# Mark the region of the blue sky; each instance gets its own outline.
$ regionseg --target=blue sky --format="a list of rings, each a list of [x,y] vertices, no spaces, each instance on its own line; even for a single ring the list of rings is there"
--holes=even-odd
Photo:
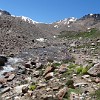
[[[23,16],[21,15],[29,17],[34,20],[37,21],[42,22],[49,23],[60,20],[65,18],[72,17],[80,18],[81,17],[84,15],[91,13],[100,13],[100,0],[0,0],[0,9],[6,10],[12,14],[14,15]]]

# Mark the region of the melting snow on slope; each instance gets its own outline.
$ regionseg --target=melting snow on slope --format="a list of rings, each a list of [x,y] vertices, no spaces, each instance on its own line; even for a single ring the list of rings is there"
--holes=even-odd
[[[2,15],[1,11],[0,14],[1,15]]]
[[[22,20],[27,21],[30,23],[36,24],[34,23],[40,23],[35,21],[34,21],[28,17],[22,16],[21,15]]]
[[[57,28],[60,26],[56,25],[53,27]]]
[[[39,39],[35,39],[40,42],[45,42],[45,39],[43,38],[37,38]]]
[[[90,16],[94,15],[92,14],[91,12]]]
[[[35,21],[28,17],[23,16],[19,16],[11,15],[13,17],[17,17],[22,19],[23,21],[28,22],[33,24],[40,23],[42,22],[39,22]]]
[[[57,23],[64,24],[70,24],[70,22],[74,22],[78,19],[73,17],[72,17],[70,18],[66,18],[63,20],[58,21]]]

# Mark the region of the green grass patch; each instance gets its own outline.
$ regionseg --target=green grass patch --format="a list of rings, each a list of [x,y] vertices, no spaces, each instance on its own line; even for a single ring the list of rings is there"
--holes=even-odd
[[[36,85],[30,85],[29,90],[34,91],[36,89]]]
[[[93,28],[89,30],[84,32],[80,32],[70,31],[63,31],[59,33],[61,34],[57,37],[61,38],[64,38],[75,39],[80,37],[85,38],[96,38],[100,37],[100,31],[94,28]]]

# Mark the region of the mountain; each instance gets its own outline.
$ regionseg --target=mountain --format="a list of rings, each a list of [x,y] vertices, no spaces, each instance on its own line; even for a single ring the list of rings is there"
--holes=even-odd
[[[6,11],[0,10],[0,100],[99,100],[100,98],[100,14],[89,14],[82,17],[78,19],[73,17],[68,18],[48,24],[44,23],[37,22],[27,17],[23,16],[15,16]]]
[[[4,53],[8,54],[12,52],[13,53],[20,52],[25,49],[36,47],[42,43],[38,42],[37,44],[37,41],[41,41],[42,42],[46,40],[51,44],[55,41],[56,43],[56,39],[54,37],[58,35],[63,31],[77,31],[75,32],[81,31],[85,31],[89,29],[94,28],[100,29],[100,14],[90,14],[86,15],[79,19],[73,17],[69,18],[65,18],[64,20],[59,20],[61,21],[54,22],[50,24],[37,22],[27,17],[23,16],[16,16],[12,15],[8,12],[6,11],[0,10],[0,49],[1,47],[0,52],[1,54]],[[44,45],[44,43],[41,44]]]

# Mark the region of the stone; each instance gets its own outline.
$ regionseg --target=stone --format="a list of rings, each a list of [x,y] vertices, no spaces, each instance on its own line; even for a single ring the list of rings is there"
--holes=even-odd
[[[47,80],[48,80],[52,78],[54,76],[53,72],[51,72],[49,73],[45,76],[46,81]]]
[[[98,77],[99,78],[95,78],[94,81],[96,83],[100,83],[100,78]]]
[[[8,77],[7,81],[11,81],[15,78],[15,74],[12,74]]]
[[[21,100],[19,96],[15,96],[17,97],[14,97],[14,100]]]
[[[77,94],[73,92],[71,92],[70,95],[70,100],[81,100],[78,94]],[[82,100],[83,100],[83,99],[82,98]]]
[[[4,69],[3,66],[0,66],[0,70],[3,70]]]
[[[27,62],[26,64],[25,62],[25,67],[28,68],[32,67],[31,66],[31,62]]]
[[[28,91],[28,87],[27,86],[23,86],[22,89],[22,93],[27,93]]]
[[[38,83],[37,88],[38,89],[42,88],[48,85],[45,83]]]
[[[4,78],[0,78],[0,84],[2,84],[8,81]]]
[[[41,96],[41,99],[46,100],[54,100],[52,95],[44,94]]]
[[[14,91],[17,93],[22,93],[22,89],[25,85],[26,86],[27,88],[28,84],[24,84],[24,85],[22,85],[14,87]]]
[[[7,57],[3,56],[0,56],[0,66],[4,66],[7,61],[8,61]]]
[[[48,66],[45,70],[43,76],[44,76],[50,72],[54,71],[54,66]]]
[[[2,94],[6,92],[10,91],[10,87],[5,87],[7,88],[3,88],[1,91]]]
[[[82,77],[83,79],[90,78],[90,75],[83,75]]]
[[[63,98],[67,92],[68,88],[67,90],[67,87],[63,87],[65,88],[60,89],[58,93],[56,95],[58,99],[59,100],[63,100]]]
[[[87,82],[91,82],[92,81],[90,77],[90,75],[84,75],[81,77],[87,81]]]
[[[89,84],[82,82],[81,83],[77,83],[73,85],[76,87],[81,86],[85,86]]]
[[[41,62],[37,62],[39,63],[36,63],[36,69],[39,69],[43,67],[42,63]]]
[[[38,71],[36,71],[32,74],[36,77],[38,77],[40,74],[40,72]]]
[[[98,63],[96,64],[88,70],[88,73],[91,75],[96,76],[100,75],[100,63]]]
[[[59,69],[59,73],[63,73],[67,71],[67,69],[66,64],[62,64]]]

